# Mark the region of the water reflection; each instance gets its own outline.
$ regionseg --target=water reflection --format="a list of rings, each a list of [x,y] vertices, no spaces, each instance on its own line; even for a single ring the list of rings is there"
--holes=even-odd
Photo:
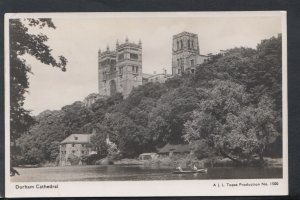
[[[173,169],[165,168],[151,168],[140,165],[112,165],[108,166],[76,166],[56,167],[34,168],[17,168],[21,175],[19,176],[11,177],[11,180],[17,182],[23,182],[58,181],[104,181],[141,180],[184,180],[207,179],[245,179],[268,178],[282,178],[282,168],[256,168],[252,167],[246,168],[235,168],[229,167],[209,168],[207,174],[203,173],[193,174],[173,174]]]

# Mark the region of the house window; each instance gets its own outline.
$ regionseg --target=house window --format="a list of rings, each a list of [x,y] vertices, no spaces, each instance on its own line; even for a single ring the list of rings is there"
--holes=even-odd
[[[78,140],[78,137],[75,136],[75,140]]]
[[[194,71],[196,70],[192,69],[191,70],[191,71],[194,75]]]
[[[75,152],[75,150],[72,150],[73,155]]]
[[[74,145],[76,144],[72,144],[72,147],[76,146]]]
[[[84,151],[82,151],[82,154],[84,154]]]

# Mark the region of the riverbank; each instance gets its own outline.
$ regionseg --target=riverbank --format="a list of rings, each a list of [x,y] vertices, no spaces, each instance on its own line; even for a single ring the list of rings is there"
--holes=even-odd
[[[186,157],[178,155],[172,157],[166,156],[161,156],[155,159],[148,160],[130,159],[126,158],[119,160],[113,160],[105,158],[95,162],[95,165],[142,165],[146,167],[151,167],[170,168],[174,169],[179,166],[183,168],[189,168],[194,165],[199,168],[227,167],[239,167],[237,164],[228,158],[219,157],[207,158],[199,160],[195,158],[191,157]],[[273,168],[282,168],[282,158],[274,158],[264,157],[264,167]],[[21,165],[17,168],[29,168],[52,167],[58,167],[57,163],[52,163],[48,162],[43,164],[35,165]]]
[[[169,157],[167,156],[163,156],[165,157],[160,157],[155,159],[140,161],[142,160],[132,159],[122,159],[114,162],[113,164],[120,165],[143,165],[147,167],[152,167],[171,168],[175,168],[179,166],[183,168],[189,168],[195,165],[196,167],[201,168],[225,167],[240,167],[237,163],[233,161],[228,158],[219,157],[207,158],[199,160],[194,158],[178,156]],[[282,158],[270,158],[266,157],[265,159],[264,157],[264,162],[263,166],[265,167],[272,168],[282,168]]]

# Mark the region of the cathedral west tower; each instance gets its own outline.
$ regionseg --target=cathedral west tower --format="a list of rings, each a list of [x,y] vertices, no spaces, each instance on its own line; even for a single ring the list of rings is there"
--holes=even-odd
[[[142,44],[140,40],[138,44],[129,41],[126,37],[125,43],[121,44],[117,41],[115,51],[110,51],[109,47],[107,47],[106,51],[102,52],[99,49],[98,56],[98,89],[100,95],[110,96],[118,92],[122,93],[125,99],[129,95],[132,89],[137,86],[142,85]]]

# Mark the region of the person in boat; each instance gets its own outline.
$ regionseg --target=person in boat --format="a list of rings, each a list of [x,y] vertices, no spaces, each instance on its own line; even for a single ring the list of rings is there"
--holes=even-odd
[[[194,163],[193,168],[193,170],[197,171],[198,169],[195,165]]]
[[[177,168],[181,173],[183,171],[181,167],[182,166],[178,166]]]

